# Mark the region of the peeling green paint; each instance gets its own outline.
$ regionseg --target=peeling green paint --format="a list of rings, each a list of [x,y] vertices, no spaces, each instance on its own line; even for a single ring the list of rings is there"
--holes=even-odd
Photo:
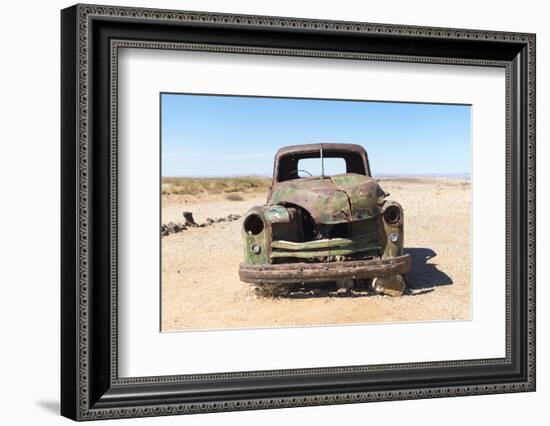
[[[246,263],[253,264],[264,264],[269,263],[269,256],[268,247],[266,243],[266,236],[264,231],[258,235],[254,236],[255,235],[244,234],[244,258]],[[256,244],[260,247],[260,251],[257,255],[251,251],[252,244]]]
[[[374,243],[378,243],[378,234],[374,232],[367,234],[358,236],[354,238],[338,238],[326,239],[303,242],[277,241],[272,241],[272,249],[297,250],[308,250],[328,248],[349,247],[366,244]]]
[[[317,223],[326,224],[334,224],[372,218],[380,212],[380,206],[386,195],[375,180],[367,176],[351,173],[343,175],[339,175],[328,178],[312,178],[298,179],[282,182],[275,186],[270,198],[268,204],[294,204],[306,209]]]
[[[399,203],[393,201],[389,201],[382,207],[385,208],[390,205],[398,206],[401,211],[401,218],[399,222],[393,225],[381,220],[383,228],[381,230],[381,237],[384,241],[382,258],[391,258],[403,255],[404,241],[404,215],[403,210]],[[393,233],[397,234],[397,240],[394,242],[389,239],[389,235]]]
[[[278,205],[274,205],[272,206],[267,206],[263,209],[265,220],[270,223],[274,223],[289,222],[290,218],[288,211],[285,207]]]
[[[271,258],[310,258],[312,259],[321,257],[344,256],[358,253],[367,252],[373,255],[378,254],[381,249],[378,238],[377,232],[358,236],[355,238],[337,238],[309,241],[300,243],[285,241],[276,241],[272,242],[272,249]]]
[[[345,256],[353,254],[359,252],[370,252],[373,254],[377,253],[380,248],[378,245],[373,247],[362,247],[342,248],[326,250],[298,251],[285,251],[283,252],[275,251],[271,254],[271,258],[299,258],[308,259],[323,258],[341,256]]]
[[[338,189],[346,192],[351,206],[352,220],[360,220],[375,217],[380,211],[380,206],[386,197],[385,193],[375,180],[366,176],[351,174],[346,174],[332,177],[333,182]]]

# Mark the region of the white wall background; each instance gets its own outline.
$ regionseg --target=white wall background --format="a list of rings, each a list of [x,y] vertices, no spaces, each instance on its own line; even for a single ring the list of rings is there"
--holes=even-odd
[[[3,424],[68,424],[68,420],[58,416],[59,392],[59,130],[59,10],[73,3],[58,0],[46,2],[31,1],[2,4],[0,87],[0,183],[1,187],[0,228],[0,342],[0,386],[1,416]],[[337,2],[282,0],[273,1],[217,0],[107,1],[102,4],[112,4],[180,9],[436,26],[533,32],[537,33],[538,181],[538,370],[538,391],[534,393],[334,406],[149,419],[119,420],[120,424],[188,424],[192,425],[235,424],[241,425],[310,423],[323,424],[349,424],[466,425],[486,421],[503,426],[528,422],[542,425],[549,416],[546,407],[550,398],[550,375],[548,343],[550,339],[550,293],[546,287],[550,275],[544,268],[544,261],[550,254],[545,238],[550,238],[549,228],[544,220],[549,214],[548,192],[550,151],[546,143],[550,126],[544,118],[550,114],[548,83],[550,72],[550,28],[547,23],[548,14],[542,1],[478,1],[464,0],[457,2],[394,0],[390,2],[369,2],[341,0]]]

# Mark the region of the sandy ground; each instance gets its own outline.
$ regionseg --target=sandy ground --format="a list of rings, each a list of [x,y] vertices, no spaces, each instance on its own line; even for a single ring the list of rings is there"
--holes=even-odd
[[[397,298],[372,295],[362,292],[347,296],[316,296],[306,295],[275,299],[255,296],[249,285],[240,281],[238,275],[238,266],[242,259],[241,220],[220,223],[204,228],[194,228],[162,238],[162,331],[209,329],[273,327],[333,324],[443,320],[465,320],[471,318],[470,255],[470,185],[468,181],[446,179],[389,179],[380,181],[382,188],[403,205],[405,218],[405,250],[413,257],[413,265],[408,277],[412,289],[410,294]],[[230,201],[220,196],[193,198],[180,195],[170,195],[163,198],[162,222],[182,222],[181,211],[192,211],[197,222],[203,222],[208,217],[219,217],[235,214],[243,215],[251,206],[264,203],[266,195],[247,195],[243,201]]]

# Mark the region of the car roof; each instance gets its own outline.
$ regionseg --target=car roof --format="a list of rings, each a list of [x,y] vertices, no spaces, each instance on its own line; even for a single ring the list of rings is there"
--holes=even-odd
[[[341,151],[354,152],[361,153],[366,155],[366,151],[361,145],[346,143],[313,143],[311,144],[306,144],[286,146],[279,149],[276,154],[276,157],[288,154],[318,152],[321,148],[325,151]]]

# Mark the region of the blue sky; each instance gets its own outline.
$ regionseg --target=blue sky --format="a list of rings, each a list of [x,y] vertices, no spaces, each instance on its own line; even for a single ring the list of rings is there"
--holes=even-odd
[[[471,106],[458,105],[300,99],[174,94],[161,94],[162,158],[162,176],[205,176],[272,175],[273,155],[279,147],[289,145],[322,142],[340,142],[361,144],[367,150],[373,175],[434,175],[469,174],[471,169]]]

